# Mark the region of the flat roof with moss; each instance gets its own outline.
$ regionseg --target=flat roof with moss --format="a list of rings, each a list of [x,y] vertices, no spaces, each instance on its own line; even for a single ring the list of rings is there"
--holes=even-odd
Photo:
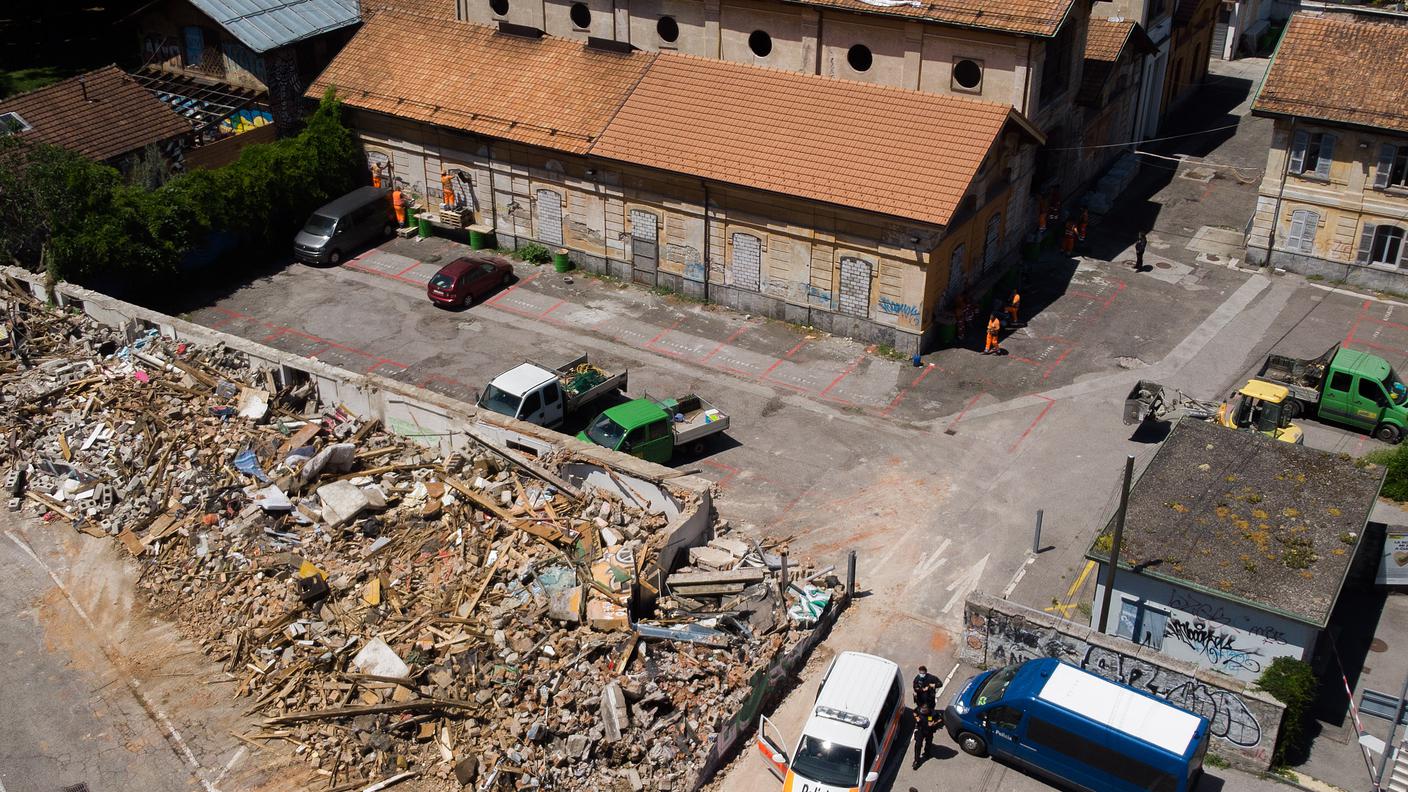
[[[1234,430],[1192,419],[1179,422],[1136,482],[1130,496],[1119,567],[1237,601],[1320,627],[1326,626],[1384,478],[1385,469],[1350,458],[1271,439],[1255,432]],[[1114,514],[1088,551],[1087,558],[1108,563],[1114,520]]]

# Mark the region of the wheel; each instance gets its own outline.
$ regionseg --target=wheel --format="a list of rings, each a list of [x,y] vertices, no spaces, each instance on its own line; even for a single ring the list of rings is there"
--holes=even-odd
[[[1289,420],[1295,420],[1301,417],[1304,412],[1304,404],[1298,399],[1290,399],[1285,404],[1284,409],[1284,413]]]
[[[1392,424],[1382,423],[1374,431],[1375,438],[1389,444],[1397,444],[1402,440],[1403,434],[1402,430],[1398,427]]]
[[[510,285],[512,278],[512,274],[505,274],[502,279],[500,283],[500,288],[506,288]]]
[[[342,257],[340,251],[332,250],[329,255],[328,260],[330,264],[336,265],[340,263]]]
[[[982,757],[987,755],[987,747],[985,741],[979,736],[971,732],[965,731],[959,734],[957,740],[960,747],[964,752],[977,757]]]

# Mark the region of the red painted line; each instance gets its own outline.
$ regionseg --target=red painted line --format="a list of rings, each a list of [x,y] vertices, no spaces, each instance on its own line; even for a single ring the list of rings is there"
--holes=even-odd
[[[919,385],[928,374],[936,368],[938,368],[935,364],[929,363],[919,375],[915,377],[909,385],[899,391],[886,408],[880,412],[881,416],[888,417],[892,412],[901,402],[909,392]]]
[[[1017,362],[1020,362],[1036,366],[1042,366],[1043,364],[1037,360],[1025,357],[1008,354],[1004,356],[1009,360]]]
[[[1036,394],[1038,398],[1044,399],[1048,402],[1033,421],[1011,447],[1008,453],[1013,453],[1031,433],[1037,425],[1046,415],[1054,404],[1055,400],[1039,394]]]
[[[1097,295],[1078,290],[1067,289],[1065,294],[1075,296],[1081,297],[1093,302],[1101,302],[1102,298]]]
[[[652,338],[644,344],[644,348],[648,349],[657,342],[680,325],[683,321],[683,319],[678,320],[668,328],[663,329]]]
[[[825,388],[817,395],[821,398],[825,398],[828,393],[857,368],[864,358],[864,355],[860,355]]]
[[[1345,337],[1344,342],[1347,345],[1353,341],[1356,332],[1366,312],[1371,304],[1371,301],[1366,299],[1362,304],[1359,312],[1353,324]]]
[[[803,339],[781,357],[777,358],[774,362],[768,369],[764,371],[760,378],[762,380],[766,380],[773,371],[780,366],[784,360],[790,360],[793,355],[803,346],[807,343],[807,339]]]
[[[259,341],[259,343],[268,344],[290,331],[286,328],[270,325],[276,329],[271,333]]]
[[[985,392],[979,392],[970,399],[945,430],[952,430],[959,423],[969,410]]]
[[[1392,327],[1399,329],[1408,330],[1408,324],[1398,323],[1372,317],[1365,317],[1368,321]]]
[[[422,262],[417,261],[396,274],[397,279],[403,276],[407,273],[415,269],[420,266]]]
[[[539,277],[543,273],[539,272],[535,273],[525,278],[518,281],[508,288],[500,292],[492,299],[486,301],[485,305],[495,305],[501,300],[509,294]]]
[[[725,346],[729,344],[733,341],[746,330],[748,329],[748,325],[742,325],[722,341],[717,344],[701,361],[706,362],[709,360]]]
[[[546,319],[548,315],[552,313],[567,302],[563,299],[560,299],[554,304],[539,315],[539,318]]]
[[[354,265],[354,263],[349,261],[341,265],[347,268],[386,279],[393,280],[419,286],[425,286],[424,282],[404,277],[398,274],[392,274],[366,267]]]
[[[1072,348],[1067,348],[1054,362],[1047,367],[1042,376],[1043,381],[1044,380],[1048,379],[1056,367],[1060,365],[1072,351]]]
[[[725,472],[725,476],[715,483],[721,489],[727,487],[728,483],[740,473],[739,468],[729,465],[709,460],[701,460],[702,464],[717,468]]]
[[[483,304],[496,310],[506,312],[527,318],[536,320],[541,318],[541,314],[520,309],[492,302],[487,302]]]

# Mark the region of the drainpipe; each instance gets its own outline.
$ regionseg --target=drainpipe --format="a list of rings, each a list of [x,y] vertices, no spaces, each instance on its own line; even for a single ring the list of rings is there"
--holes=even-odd
[[[1030,78],[1033,67],[1031,55],[1032,53],[1032,38],[1028,37],[1028,42],[1026,58],[1026,66],[1024,77],[1022,100],[1022,114],[1029,117],[1030,115],[1028,108],[1029,102],[1029,93],[1031,82]]]
[[[490,203],[494,229],[494,239],[496,248],[500,242],[498,238],[500,227],[498,221],[497,192],[495,188],[494,171],[493,164],[495,160],[492,146],[492,142],[485,145],[488,152],[488,166],[491,196],[490,197]]]
[[[1265,248],[1266,258],[1265,266],[1271,267],[1270,260],[1274,238],[1279,222],[1279,213],[1284,193],[1291,150],[1294,145],[1296,118],[1292,117],[1287,141],[1286,159],[1280,170],[1280,182],[1268,233],[1268,237]]]
[[[703,286],[705,303],[709,302],[709,276],[711,267],[710,256],[710,247],[711,233],[709,211],[709,194],[707,181],[701,180],[701,186],[703,190],[703,212],[704,226],[703,259],[704,275]]]

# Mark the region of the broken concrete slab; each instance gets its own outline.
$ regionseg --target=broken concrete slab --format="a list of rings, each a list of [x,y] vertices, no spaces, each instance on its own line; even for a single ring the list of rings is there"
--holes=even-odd
[[[380,636],[367,642],[353,659],[352,666],[362,673],[377,676],[404,679],[410,674],[409,667]]]
[[[620,740],[624,731],[630,726],[629,711],[619,683],[612,681],[602,691],[600,706],[601,723],[604,731],[604,739],[609,743],[614,743]]]
[[[370,501],[363,490],[347,481],[335,481],[317,488],[316,492],[322,504],[322,515],[325,522],[334,527],[338,526],[348,521],[361,511],[370,506]]]
[[[736,560],[732,554],[727,551],[707,546],[689,548],[689,560],[692,565],[700,566],[715,570],[722,570],[731,568]]]

